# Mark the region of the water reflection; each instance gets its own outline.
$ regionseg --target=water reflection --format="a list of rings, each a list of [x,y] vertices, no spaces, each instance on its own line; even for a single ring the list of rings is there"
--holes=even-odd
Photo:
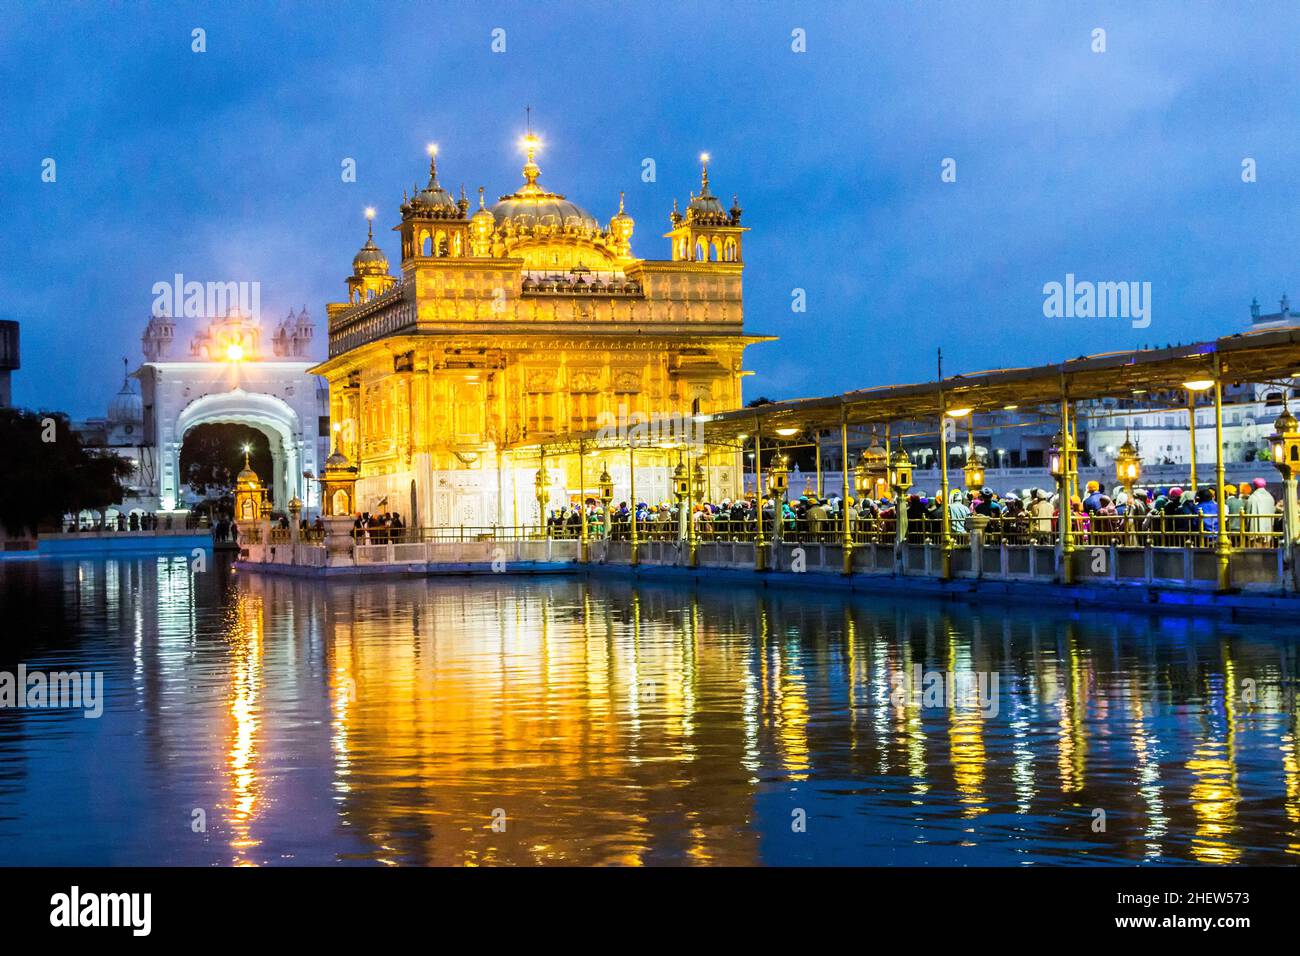
[[[123,863],[624,864],[1160,862],[1279,863],[1300,857],[1300,784],[1295,631],[1182,619],[1055,614],[1034,608],[970,608],[739,589],[684,589],[571,579],[321,582],[192,570],[180,559],[4,565],[0,589],[13,630],[0,664],[105,671],[106,713],[98,722],[63,711],[0,710],[0,861],[22,863]],[[896,690],[922,671],[966,677],[997,675],[996,709],[956,696],[938,707]],[[190,826],[194,808],[206,808],[207,831]]]

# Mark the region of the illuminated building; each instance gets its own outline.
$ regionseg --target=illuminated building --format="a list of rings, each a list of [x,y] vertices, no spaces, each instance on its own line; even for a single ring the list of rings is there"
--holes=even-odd
[[[489,206],[480,187],[475,211],[463,192],[457,199],[439,184],[436,147],[430,147],[428,185],[403,198],[399,213],[400,269],[395,276],[371,231],[346,281],[349,300],[328,305],[330,358],[315,369],[330,385],[330,420],[340,425],[340,449],[359,470],[357,509],[398,511],[410,526],[521,524],[537,520],[536,452],[515,456],[510,449],[563,433],[592,431],[653,418],[679,420],[740,406],[744,347],[763,338],[745,335],[742,322],[743,212],[735,200],[729,210],[711,193],[706,155],[698,194],[670,215],[669,260],[639,259],[631,248],[634,222],[622,199],[607,224],[540,182],[537,137],[524,137],[523,184]],[[597,493],[598,466],[579,476],[572,457],[544,473],[552,508]],[[637,498],[667,499],[669,454],[637,468]],[[720,453],[705,462],[716,498],[740,490],[736,456]],[[629,497],[625,462],[609,462],[619,501]]]

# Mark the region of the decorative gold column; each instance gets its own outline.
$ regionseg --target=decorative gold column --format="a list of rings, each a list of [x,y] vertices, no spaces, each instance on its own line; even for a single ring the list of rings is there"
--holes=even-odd
[[[1195,419],[1196,413],[1195,402],[1197,393],[1189,388],[1188,393],[1190,451],[1190,466],[1189,487],[1184,494],[1190,494],[1193,502],[1195,501],[1195,495],[1197,488],[1196,425]]]
[[[756,509],[755,571],[767,570],[766,551],[767,544],[764,538],[764,529],[763,508],[764,502],[761,433],[761,419],[755,418],[755,431]]]
[[[580,511],[580,538],[579,563],[588,563],[589,551],[589,542],[587,512],[585,502],[585,443],[582,439],[578,444],[580,499],[579,503]]]
[[[821,429],[815,429],[816,475],[816,495],[820,500],[823,496],[822,461]]]
[[[942,391],[940,391],[940,420],[941,494],[941,579],[947,581],[952,579],[952,540],[950,530],[948,460],[946,438],[946,424],[947,418]]]
[[[1216,452],[1216,509],[1218,513],[1215,551],[1217,568],[1217,587],[1220,592],[1225,592],[1231,589],[1231,544],[1228,536],[1225,491],[1225,470],[1223,456],[1222,388],[1219,362],[1217,358],[1215,362],[1214,391]]]
[[[842,498],[841,502],[842,522],[842,575],[849,576],[853,573],[852,537],[849,500],[850,484],[848,460],[847,411],[842,408],[840,429],[841,434],[842,474]]]
[[[1074,458],[1074,443],[1069,430],[1069,403],[1064,375],[1062,375],[1060,409],[1062,440],[1062,453],[1061,476],[1058,480],[1058,505],[1059,535],[1061,550],[1061,582],[1068,585],[1074,583],[1074,570],[1073,566],[1074,548],[1072,530],[1072,506],[1070,497],[1072,462]]]
[[[635,439],[629,439],[628,451],[629,455],[629,494],[630,516],[630,565],[637,566],[639,558],[638,551],[637,504],[635,489],[635,464],[634,451]]]

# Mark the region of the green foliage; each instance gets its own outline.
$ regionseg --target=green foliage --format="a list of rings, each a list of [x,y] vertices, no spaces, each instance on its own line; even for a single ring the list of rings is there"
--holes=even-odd
[[[10,534],[20,534],[24,529],[35,531],[43,525],[59,526],[64,515],[85,509],[99,510],[122,500],[125,490],[124,484],[132,471],[131,463],[111,454],[99,455],[87,450],[73,431],[65,414],[4,408],[0,412],[0,521]]]

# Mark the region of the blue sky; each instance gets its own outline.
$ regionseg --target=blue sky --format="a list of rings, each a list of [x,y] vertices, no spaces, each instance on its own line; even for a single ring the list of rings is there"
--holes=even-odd
[[[746,219],[746,327],[782,338],[749,350],[747,396],[792,397],[932,377],[938,345],[950,372],[1047,361],[1093,351],[1192,340],[1241,330],[1253,294],[1271,311],[1284,290],[1300,303],[1293,219],[1300,202],[1300,95],[1295,47],[1300,8],[1276,4],[914,2],[800,3],[479,3],[21,4],[0,0],[0,249],[0,316],[23,322],[23,369],[14,377],[17,403],[100,415],[120,382],[122,355],[136,363],[155,284],[180,272],[193,279],[261,281],[264,324],[305,303],[323,326],[325,302],[344,298],[343,279],[364,236],[363,207],[376,205],[380,240],[396,264],[394,233],[402,190],[426,175],[425,142],[438,141],[442,184],[501,195],[518,183],[525,104],[545,142],[541,180],[607,220],[625,189],[638,256],[667,258],[667,212],[698,185],[697,153],[711,151],[714,192],[740,195]],[[1082,279],[1152,283],[1152,325],[1135,330],[1126,319],[1044,319],[1042,285],[1072,272]],[[207,53],[191,52],[192,28],[206,30]],[[1258,182],[1242,183],[1242,159],[1257,161]],[[357,183],[341,181],[343,158],[357,160]],[[41,182],[43,158],[57,160],[57,182]],[[656,159],[657,182],[640,181],[643,158]],[[806,289],[807,312],[791,311],[792,289]],[[941,182],[941,162],[957,160],[957,182]],[[493,29],[506,30],[506,53],[490,51]],[[806,53],[791,51],[793,29],[806,30]],[[1091,32],[1106,29],[1106,52],[1093,53]]]

